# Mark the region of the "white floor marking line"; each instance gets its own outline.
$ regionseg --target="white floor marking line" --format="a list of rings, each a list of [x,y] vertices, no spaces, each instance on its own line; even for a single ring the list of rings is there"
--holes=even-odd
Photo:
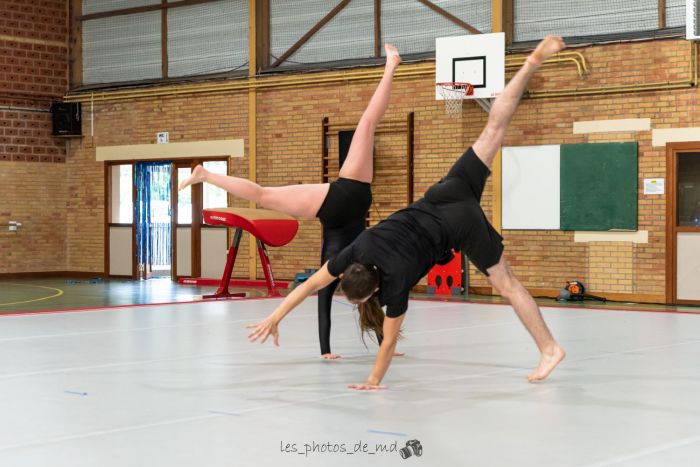
[[[222,414],[209,413],[205,415],[168,420],[146,424],[92,432],[55,438],[39,442],[0,446],[0,451],[19,448],[23,448],[63,442],[68,441],[150,428],[226,416]],[[317,398],[288,402],[272,405],[267,405],[234,411],[240,415],[302,404],[316,403],[332,399],[355,396],[364,393],[360,391],[353,391],[348,389],[343,392]],[[688,438],[636,453],[629,456],[617,458],[600,464],[594,464],[587,467],[603,467],[628,460],[700,441],[700,437]],[[438,379],[433,379],[429,382],[421,381],[392,386],[388,389],[416,387],[427,384],[433,385],[437,382],[457,381],[463,379],[475,378],[523,370],[521,368],[509,368],[478,374],[462,375],[457,377]],[[689,343],[699,343],[700,339],[698,340],[670,345],[634,349],[578,359],[572,361],[586,360],[605,356],[621,354],[676,345],[683,345]]]
[[[445,332],[460,330],[494,327],[512,325],[522,325],[519,319],[512,319],[508,321],[500,323],[494,323],[479,325],[474,325],[433,330],[427,330],[407,332],[403,333],[406,336],[422,334],[427,334]],[[577,316],[567,317],[567,321],[570,321],[595,317],[595,315],[579,315]]]
[[[694,436],[667,443],[662,444],[636,452],[621,456],[612,458],[607,460],[587,465],[586,467],[606,467],[641,458],[646,457],[650,455],[680,447],[694,444],[700,442],[700,436]]]
[[[52,310],[44,311],[40,310],[34,311],[11,313],[6,314],[0,313],[0,319],[32,319],[41,318],[45,319],[49,317],[56,319],[60,319],[75,314],[110,313],[117,313],[122,312],[127,309],[157,309],[175,306],[186,306],[188,305],[195,306],[208,303],[221,303],[225,301],[187,301],[183,302],[176,302],[145,304],[135,304],[113,305],[100,307],[80,309]],[[268,300],[276,300],[274,297]],[[268,299],[258,299],[257,301]]]
[[[517,367],[515,368],[501,369],[489,372],[464,375],[446,378],[433,378],[430,382],[420,381],[413,383],[406,383],[391,387],[395,388],[414,387],[427,384],[433,385],[437,382],[441,383],[473,378],[477,378],[492,375],[517,371],[531,371],[532,369]],[[564,364],[571,362],[577,362],[617,356],[627,354],[672,347],[700,343],[700,339],[690,341],[647,347],[638,348],[615,352],[611,352],[590,356],[570,359],[568,358],[564,360]]]
[[[137,365],[203,358],[224,357],[233,355],[246,354],[256,351],[253,347],[249,350],[245,350],[216,354],[194,355],[157,359],[143,360],[77,367],[70,367],[4,375],[0,374],[0,380],[21,377],[28,377],[59,373],[86,371],[97,369],[114,368]],[[520,325],[520,320],[511,320],[503,323],[496,323],[485,325],[478,325],[430,330],[407,332],[406,336],[455,331],[459,330],[476,329],[487,327],[508,326],[516,324]],[[311,344],[301,344],[284,347],[288,349],[301,349],[311,347],[317,347],[317,343]],[[566,321],[589,318],[597,315],[593,314],[589,315],[568,316]],[[348,337],[350,338],[335,339],[334,342],[346,342],[356,340],[358,337]],[[586,359],[601,358],[618,353],[606,354],[583,358]],[[312,314],[310,315],[296,315],[302,318],[313,318],[317,316]],[[573,360],[567,359],[567,361],[575,361]]]
[[[35,339],[69,337],[128,332],[137,332],[150,330],[184,328],[191,327],[218,326],[224,324],[249,323],[260,317],[253,317],[250,319],[245,319],[229,320],[213,322],[206,322],[146,327],[101,330],[97,331],[88,331],[68,333],[62,333],[6,338],[0,338],[0,343]],[[446,302],[439,305],[432,304],[422,307],[413,307],[415,312],[416,309],[422,311],[432,309],[441,308],[445,305],[451,306],[468,305],[472,308],[480,306],[478,303],[462,303]],[[316,314],[294,314],[294,318],[313,318],[317,316]],[[99,311],[111,311],[111,309],[98,309],[94,310],[88,310],[88,312]],[[589,310],[591,314],[582,315],[588,317],[597,315],[592,313],[598,310]],[[333,301],[349,306],[353,305],[337,300]],[[497,305],[502,307],[513,308],[509,305],[501,304]],[[442,332],[445,330],[433,330],[428,332]],[[21,317],[36,316],[32,314],[19,316]],[[571,319],[575,319],[582,318],[580,314]],[[501,324],[481,325],[487,327]],[[447,329],[468,329],[469,327]],[[151,305],[154,307],[164,306],[166,305]],[[201,302],[204,303],[221,303],[219,302]],[[561,308],[552,308],[556,310],[564,310]],[[45,317],[47,314],[38,314]],[[483,311],[481,310],[471,310],[474,311]],[[136,307],[139,308],[147,308],[145,307]]]
[[[210,412],[206,415],[194,416],[168,420],[146,424],[136,425],[107,430],[103,430],[53,438],[37,442],[23,443],[12,445],[0,446],[0,451],[22,448],[41,446],[49,444],[55,444],[63,442],[112,434],[146,429],[163,426],[172,425],[220,417],[230,416],[222,412],[218,413]],[[293,405],[315,403],[327,400],[358,395],[359,391],[352,391],[348,390],[341,393],[306,400],[302,400],[263,406],[240,410],[236,410],[235,414],[239,416],[249,413],[281,408]]]
[[[193,355],[178,357],[120,362],[106,364],[75,367],[69,367],[28,372],[0,375],[0,380],[21,377],[28,377],[60,373],[87,371],[98,369],[115,368],[135,365],[156,363],[203,358],[222,357],[249,353],[257,351],[253,348],[246,350],[215,354]],[[488,327],[492,327],[516,325],[520,324],[520,320],[510,320],[506,322],[483,325],[477,325],[430,330],[416,331],[404,333],[407,336],[411,336],[434,333],[439,333]],[[311,347],[317,347],[317,343],[311,344],[301,344],[284,346],[288,349],[301,349]],[[347,342],[357,340],[356,336],[347,338],[335,339],[334,342]],[[315,315],[296,315],[300,318],[315,318]],[[584,316],[579,315],[570,319],[581,319],[589,317],[588,315]],[[250,320],[243,320],[240,322],[247,322]]]
[[[209,414],[204,415],[168,420],[146,424],[91,432],[48,439],[37,442],[20,443],[12,445],[0,446],[0,451],[40,446],[93,437],[119,433],[138,430],[189,422],[203,420],[211,418],[221,417],[224,415],[218,414]]]
[[[627,350],[613,352],[609,352],[597,355],[586,357],[582,357],[575,359],[565,361],[580,361],[591,360],[600,358],[604,358],[612,356],[628,354],[642,352],[650,350],[657,350],[667,348],[675,347],[685,345],[690,345],[700,343],[700,339],[695,339],[697,340],[692,340],[666,344],[661,344],[653,346],[643,347]]]
[[[205,415],[187,417],[133,426],[60,437],[39,442],[0,446],[0,451],[4,450],[52,444],[79,439],[150,428],[207,419],[225,415],[209,413]],[[316,403],[321,401],[345,397],[356,396],[363,393],[359,391],[352,391],[347,389],[342,392],[321,397],[250,408],[236,411],[235,413],[240,414],[256,412],[302,404]],[[690,344],[700,343],[700,339],[683,342],[630,349],[617,352],[612,352],[569,360],[570,361],[580,361],[613,356]],[[627,460],[680,446],[694,443],[700,440],[700,437],[693,437],[647,450],[622,458],[617,458],[599,466],[613,465],[609,462],[618,463]],[[519,368],[507,368],[478,374],[462,375],[455,377],[439,379],[443,382],[455,381],[523,370]],[[429,382],[420,381],[393,386],[391,388],[400,388],[417,387],[427,384],[434,385],[437,380],[433,379]],[[530,387],[524,383],[523,387]]]
[[[7,342],[13,342],[25,340],[81,336],[130,332],[136,332],[163,329],[170,329],[194,327],[219,326],[231,324],[245,323],[250,324],[262,318],[258,317],[249,319],[226,320],[222,321],[210,322],[190,323],[178,325],[169,325],[134,328],[125,328],[106,330],[50,334],[29,336],[9,338],[0,338],[0,344]],[[318,314],[300,314],[294,316],[300,318],[316,318]]]

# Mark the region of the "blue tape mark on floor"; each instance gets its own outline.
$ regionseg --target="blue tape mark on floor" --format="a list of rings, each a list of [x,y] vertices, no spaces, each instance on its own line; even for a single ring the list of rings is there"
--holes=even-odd
[[[340,304],[346,306],[350,307],[354,307],[355,305],[339,300],[335,299],[332,300],[332,301]]]
[[[209,413],[218,415],[233,416],[240,416],[240,414],[238,413],[227,412],[221,411],[210,410]]]
[[[88,394],[87,392],[75,391],[65,390],[67,391],[63,391],[67,394],[78,395],[83,396],[87,396]]]
[[[370,429],[369,428],[368,433],[383,434],[395,436],[404,436],[402,437],[408,436],[404,433],[394,432],[383,431]]]

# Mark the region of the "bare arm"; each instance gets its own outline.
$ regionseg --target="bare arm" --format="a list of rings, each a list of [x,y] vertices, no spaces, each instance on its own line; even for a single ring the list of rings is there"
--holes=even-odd
[[[328,261],[320,269],[299,286],[292,291],[273,312],[264,320],[256,324],[249,325],[248,327],[253,329],[248,337],[252,343],[261,338],[261,343],[264,343],[269,336],[273,335],[275,345],[279,345],[278,323],[307,297],[326,286],[335,280],[335,277],[330,274],[327,267]]]
[[[385,389],[380,384],[388,369],[393,358],[400,331],[405,315],[405,314],[395,318],[385,317],[383,327],[383,331],[384,337],[376,358],[374,367],[366,383],[350,385],[349,387],[353,389],[363,390],[374,389]]]

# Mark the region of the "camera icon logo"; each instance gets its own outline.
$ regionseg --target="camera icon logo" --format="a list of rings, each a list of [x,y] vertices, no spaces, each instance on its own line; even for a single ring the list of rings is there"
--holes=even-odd
[[[400,455],[404,460],[414,455],[419,458],[423,453],[423,449],[421,444],[419,440],[415,439],[414,440],[410,440],[406,442],[406,446],[398,451]]]

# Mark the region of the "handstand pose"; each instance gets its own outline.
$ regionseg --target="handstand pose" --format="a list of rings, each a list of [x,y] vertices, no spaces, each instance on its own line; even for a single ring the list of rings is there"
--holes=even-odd
[[[322,265],[335,256],[353,241],[365,228],[366,217],[372,201],[371,184],[373,176],[374,133],[389,104],[393,75],[401,60],[396,48],[385,43],[386,63],[383,76],[357,126],[346,159],[339,172],[339,178],[331,183],[294,185],[275,187],[263,187],[246,179],[207,172],[202,166],[197,166],[191,175],[179,184],[180,191],[193,183],[207,182],[225,190],[237,197],[256,202],[264,208],[283,212],[298,217],[310,219],[318,217],[323,227],[323,236],[321,258]],[[322,358],[335,359],[341,356],[331,353],[330,342],[332,297],[338,285],[338,280],[332,280],[318,294],[318,311],[319,335]]]
[[[341,286],[347,298],[359,306],[362,331],[373,330],[383,337],[373,369],[365,383],[348,386],[354,389],[384,389],[380,384],[389,367],[407,307],[409,292],[434,264],[451,259],[451,249],[463,251],[478,269],[487,275],[492,286],[511,303],[516,313],[535,341],[541,355],[537,367],[528,376],[529,382],[544,380],[566,355],[550,333],[533,298],[513,274],[503,254],[502,238],[489,223],[480,205],[480,200],[493,159],[502,143],[507,128],[530,78],[545,60],[566,46],[560,37],[547,36],[530,55],[493,104],[486,126],[477,140],[456,162],[445,177],[427,190],[424,197],[359,235],[356,240],[288,296],[273,313],[260,323],[250,325],[249,341],[266,340],[271,334],[277,346],[279,337],[278,323],[308,295],[341,277]],[[380,307],[386,305],[386,318]]]

